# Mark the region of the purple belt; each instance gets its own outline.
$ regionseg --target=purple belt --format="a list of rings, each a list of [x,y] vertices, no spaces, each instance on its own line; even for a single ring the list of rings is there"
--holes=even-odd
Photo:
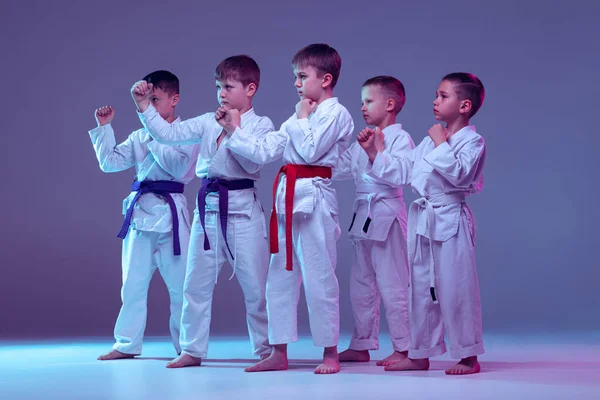
[[[136,193],[128,208],[121,230],[117,236],[122,239],[126,237],[135,205],[141,195],[148,193],[153,193],[162,197],[166,200],[170,207],[172,218],[173,243],[174,255],[181,255],[181,251],[179,237],[179,224],[176,205],[170,193],[183,193],[185,185],[182,183],[171,181],[135,181],[132,185],[132,192]]]
[[[234,258],[227,240],[228,201],[228,191],[233,190],[240,190],[254,188],[254,181],[250,179],[228,180],[217,178],[203,178],[201,187],[198,193],[198,201],[197,201],[201,225],[205,233],[204,242],[204,251],[209,250],[210,246],[207,233],[205,229],[206,203],[206,197],[208,193],[219,193],[219,210],[222,234],[225,240],[225,244],[233,260]]]

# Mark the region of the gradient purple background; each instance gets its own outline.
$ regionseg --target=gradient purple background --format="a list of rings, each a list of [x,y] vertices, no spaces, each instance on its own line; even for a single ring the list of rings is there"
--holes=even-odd
[[[251,2],[247,1],[175,2],[149,0],[134,6],[126,1],[37,1],[3,2],[0,8],[3,137],[1,206],[4,229],[0,229],[0,338],[111,335],[120,304],[120,240],[115,237],[122,221],[121,202],[128,192],[134,171],[108,175],[100,171],[86,130],[94,127],[93,109],[108,103],[116,108],[115,127],[118,141],[140,126],[128,88],[153,69],[171,69],[181,79],[181,102],[177,113],[186,119],[217,108],[213,69],[222,58],[245,52],[256,59],[262,70],[262,81],[254,104],[258,114],[269,116],[277,127],[293,112],[297,98],[292,83],[291,58],[298,49],[313,42],[328,42],[340,52],[344,63],[336,94],[353,115],[357,129],[365,126],[359,110],[361,82],[374,75],[391,74],[404,81],[408,99],[399,119],[418,144],[434,122],[431,103],[440,78],[449,71],[470,71],[481,77],[487,91],[486,103],[473,121],[488,143],[485,191],[469,200],[478,221],[478,263],[485,331],[600,330],[600,314],[597,309],[599,289],[597,180],[599,137],[597,133],[598,75],[599,3],[576,1],[426,1],[371,1],[352,7],[348,1]],[[215,291],[212,334],[246,334],[242,295],[236,280],[227,281],[230,271],[224,270]],[[338,244],[342,331],[349,332],[353,325],[348,288],[351,248],[345,233],[351,217],[353,183],[337,184],[344,233]],[[150,289],[147,335],[167,335],[168,303],[165,287],[157,273]],[[270,210],[270,186],[279,162],[264,167],[259,187],[262,204]],[[199,181],[195,180],[186,188],[191,211]],[[300,311],[301,333],[309,333],[304,303]],[[415,197],[406,189],[407,200]]]

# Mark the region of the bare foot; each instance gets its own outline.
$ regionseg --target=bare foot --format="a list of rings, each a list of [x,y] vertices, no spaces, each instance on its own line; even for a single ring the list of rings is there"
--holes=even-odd
[[[324,350],[323,363],[316,367],[314,374],[331,374],[338,373],[340,370],[339,356],[337,352],[337,346],[333,346],[331,347],[326,347]]]
[[[451,375],[466,375],[470,374],[479,373],[481,369],[480,365],[477,359],[477,356],[471,356],[473,357],[462,358],[457,364],[450,368],[445,371],[446,374]]]
[[[370,355],[368,350],[357,350],[347,349],[339,354],[339,362],[366,362],[370,361]]]
[[[388,366],[403,360],[407,358],[408,354],[408,351],[401,352],[395,351],[391,355],[387,357],[382,360],[376,362],[376,365],[381,366]]]
[[[261,361],[254,365],[245,369],[245,372],[256,372],[269,371],[288,370],[287,345],[275,345],[272,350],[271,354],[264,358],[262,357],[266,355],[261,355]]]
[[[428,370],[430,365],[428,358],[422,359],[412,359],[407,357],[403,360],[395,363],[384,367],[385,371],[399,371],[420,370]]]
[[[113,350],[96,358],[99,360],[107,360],[126,359],[130,359],[135,357],[135,355],[133,354],[129,354],[120,352],[117,350]]]
[[[269,354],[263,354],[261,355],[260,356],[260,360],[262,361],[266,359],[271,355]]]
[[[182,354],[178,356],[178,357],[166,364],[166,368],[180,368],[192,366],[201,366],[201,358],[196,357],[186,354]]]

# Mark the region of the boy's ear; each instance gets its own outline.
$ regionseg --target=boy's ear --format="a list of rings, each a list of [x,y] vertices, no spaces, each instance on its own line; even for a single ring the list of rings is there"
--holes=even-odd
[[[325,73],[322,78],[322,88],[324,89],[331,85],[333,78],[331,74],[329,73]]]
[[[467,115],[471,112],[472,108],[472,104],[471,100],[466,99],[461,102],[460,108],[459,110],[461,114],[467,114]]]
[[[246,88],[248,97],[249,96],[254,96],[256,92],[257,88],[257,85],[254,83],[249,83]]]
[[[171,106],[174,107],[177,105],[180,99],[180,95],[177,93],[176,93],[171,96]]]
[[[395,111],[394,110],[396,105],[396,101],[394,99],[390,98],[386,100],[386,106],[385,110],[389,112]]]

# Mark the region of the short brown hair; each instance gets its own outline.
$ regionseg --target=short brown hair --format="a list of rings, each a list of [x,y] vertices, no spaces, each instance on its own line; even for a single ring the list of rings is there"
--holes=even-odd
[[[309,66],[315,68],[320,77],[328,73],[332,75],[331,88],[333,89],[337,83],[340,73],[342,63],[341,58],[336,50],[332,47],[326,44],[312,44],[303,48],[294,55],[292,62],[292,66]]]
[[[260,68],[254,59],[246,55],[235,55],[227,58],[220,62],[216,68],[215,73],[215,79],[220,81],[228,79],[232,79],[241,82],[244,86],[248,86],[250,83],[254,83],[258,89],[260,81]]]
[[[402,109],[405,103],[406,99],[405,89],[403,85],[400,80],[391,76],[376,76],[365,81],[362,87],[371,86],[379,86],[382,91],[386,93],[384,94],[395,101],[395,106],[394,111],[397,115]]]
[[[471,101],[472,106],[469,118],[473,117],[478,111],[484,102],[485,94],[485,90],[481,81],[474,75],[470,73],[460,72],[455,73],[451,73],[445,76],[441,81],[447,81],[453,84],[456,93],[459,100],[463,100],[467,99]]]
[[[179,94],[179,80],[174,74],[169,71],[163,70],[158,70],[147,75],[142,79],[150,83],[152,83],[154,87],[161,89],[169,95],[169,98],[175,94]]]

